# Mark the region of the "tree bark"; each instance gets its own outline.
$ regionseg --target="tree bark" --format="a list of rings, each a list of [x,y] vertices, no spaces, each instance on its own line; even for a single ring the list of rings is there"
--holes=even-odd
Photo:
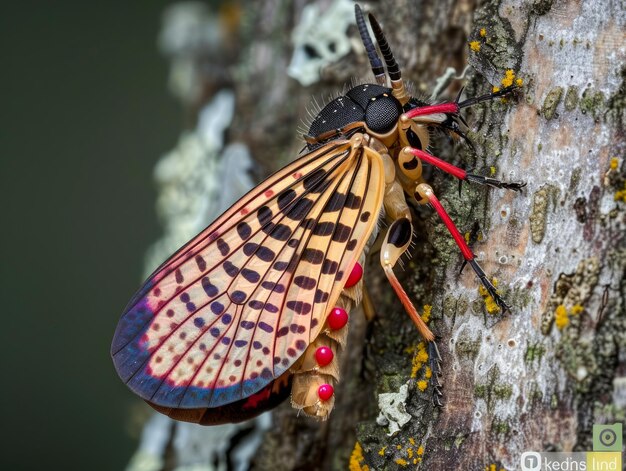
[[[465,113],[477,152],[439,139],[432,152],[475,173],[528,182],[522,194],[466,185],[460,190],[452,177],[433,171],[428,179],[462,232],[471,233],[473,247],[487,274],[495,278],[512,311],[490,313],[471,269],[459,274],[462,259],[444,227],[430,209],[421,208],[416,211],[416,246],[402,278],[419,311],[432,305],[430,327],[437,333],[443,364],[443,408],[432,406],[432,384],[422,391],[426,370],[419,360],[418,334],[384,280],[375,255],[365,273],[378,316],[369,326],[358,313],[351,313],[351,330],[334,412],[324,424],[299,416],[287,403],[278,408],[251,465],[254,470],[323,469],[484,469],[518,469],[522,451],[590,450],[592,424],[623,421],[626,402],[626,265],[624,180],[626,77],[626,8],[617,1],[495,1],[448,0],[437,2],[396,0],[362,3],[380,22],[406,79],[413,82],[416,93],[428,96],[448,66],[460,73],[471,64],[464,80],[453,82],[443,96],[453,98],[463,83],[467,97],[486,93],[502,83],[508,69],[524,81],[520,96],[479,105]],[[320,81],[305,89],[285,73],[293,50],[288,36],[300,20],[305,3],[258,0],[254,9],[242,10],[239,59],[233,67],[232,86],[238,103],[227,140],[245,143],[265,176],[296,156],[303,144],[295,129],[314,97],[329,96],[355,76],[371,77],[362,46],[322,69]],[[379,399],[396,399],[395,407],[383,406],[387,419],[380,418]],[[399,418],[399,431],[390,436],[394,409]],[[320,12],[331,7],[332,0],[319,0]]]

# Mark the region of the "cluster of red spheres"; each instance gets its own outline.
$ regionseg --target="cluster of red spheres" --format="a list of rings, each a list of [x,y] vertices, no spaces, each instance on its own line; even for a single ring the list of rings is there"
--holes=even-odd
[[[336,307],[331,310],[327,319],[328,326],[333,330],[337,330],[342,328],[347,324],[348,318],[348,313],[344,308]],[[325,346],[320,346],[315,353],[315,358],[319,366],[326,366],[333,360],[334,354],[330,348]],[[346,289],[355,285],[361,280],[363,273],[363,267],[357,262],[354,266],[345,284]],[[323,402],[328,400],[334,395],[334,389],[332,385],[328,384],[322,384],[318,389],[318,396]]]

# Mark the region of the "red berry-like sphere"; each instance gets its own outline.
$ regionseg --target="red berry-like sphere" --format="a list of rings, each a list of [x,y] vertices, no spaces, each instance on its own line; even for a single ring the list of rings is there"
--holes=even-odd
[[[361,280],[363,273],[363,269],[361,265],[357,262],[354,266],[345,284],[345,288],[349,288],[355,285]]]
[[[325,366],[329,364],[333,360],[334,356],[333,352],[330,347],[322,346],[316,349],[315,356],[316,360],[319,366]]]
[[[340,329],[345,326],[348,320],[348,316],[347,312],[343,309],[339,307],[336,307],[331,310],[327,320],[328,324],[331,329],[336,330]]]
[[[318,394],[319,398],[323,401],[327,401],[328,400],[333,396],[334,392],[334,388],[329,384],[322,384],[318,389]]]

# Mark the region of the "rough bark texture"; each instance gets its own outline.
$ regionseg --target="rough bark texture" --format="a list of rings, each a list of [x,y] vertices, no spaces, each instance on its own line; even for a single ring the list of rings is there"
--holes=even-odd
[[[523,450],[591,450],[591,424],[624,421],[626,361],[626,245],[626,203],[613,198],[624,186],[624,109],[626,93],[626,11],[620,1],[484,1],[448,0],[436,2],[398,0],[361,3],[378,16],[406,79],[415,83],[415,90],[428,96],[449,65],[460,73],[468,62],[471,66],[465,79],[467,97],[483,93],[500,84],[509,68],[525,81],[520,97],[478,106],[466,113],[478,153],[441,141],[434,151],[451,162],[480,173],[529,183],[522,194],[465,185],[460,192],[452,178],[433,171],[430,182],[462,232],[474,232],[474,248],[487,274],[497,277],[503,296],[513,306],[510,313],[489,313],[470,269],[458,275],[462,260],[448,233],[432,212],[423,208],[416,211],[417,246],[402,278],[419,309],[432,304],[431,326],[438,335],[443,362],[444,408],[433,408],[430,387],[423,391],[416,385],[425,372],[411,371],[419,336],[385,282],[374,256],[366,277],[379,317],[368,326],[356,312],[351,315],[351,334],[335,409],[328,423],[316,423],[298,415],[286,404],[277,409],[251,466],[259,470],[324,469],[404,469],[482,469],[495,463],[497,469],[517,469]],[[354,77],[368,77],[369,67],[358,40],[353,52],[322,70],[320,81],[306,89],[285,74],[293,48],[287,37],[299,20],[305,2],[259,0],[242,14],[239,61],[232,74],[237,107],[227,139],[246,143],[264,176],[295,157],[302,146],[296,128],[312,98],[329,97]],[[400,407],[411,419],[392,437],[387,426],[377,424],[379,394],[398,392],[408,382],[408,393]],[[464,81],[456,81],[445,94],[453,97]],[[321,12],[334,2],[319,0]],[[613,157],[618,157],[617,168],[610,169]],[[479,51],[467,46],[477,40]]]

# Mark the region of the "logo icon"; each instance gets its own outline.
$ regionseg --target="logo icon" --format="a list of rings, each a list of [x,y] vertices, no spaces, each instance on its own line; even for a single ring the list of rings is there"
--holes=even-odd
[[[521,457],[521,467],[522,471],[540,471],[541,467],[541,457],[540,453],[531,451],[529,452],[524,452]]]
[[[622,448],[622,423],[616,423],[611,425],[593,424],[593,451],[616,451],[621,452]]]

